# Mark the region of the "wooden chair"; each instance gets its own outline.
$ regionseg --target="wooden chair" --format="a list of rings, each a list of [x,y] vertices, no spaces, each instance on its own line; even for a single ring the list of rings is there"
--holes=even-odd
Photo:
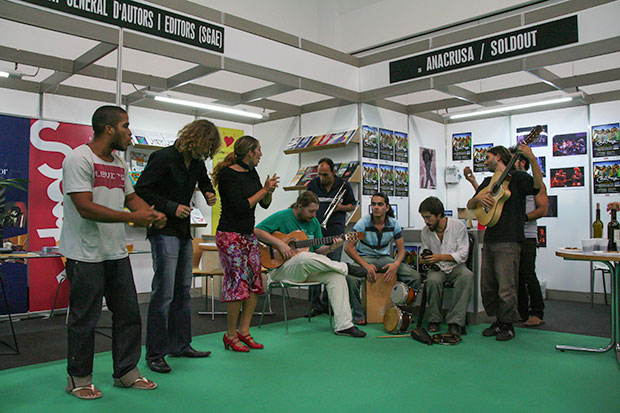
[[[223,276],[223,270],[220,263],[216,247],[210,246],[201,247],[199,244],[202,242],[202,238],[194,238],[192,241],[193,246],[192,265],[192,277],[205,277],[205,280],[210,277],[211,285],[211,310],[209,310],[209,301],[208,290],[205,294],[205,310],[198,313],[202,315],[211,315],[213,320],[215,315],[227,314],[225,312],[216,312],[214,308],[215,299],[214,298],[214,276]],[[201,261],[203,253],[204,252],[209,255],[209,259],[204,261],[206,268],[201,268]]]

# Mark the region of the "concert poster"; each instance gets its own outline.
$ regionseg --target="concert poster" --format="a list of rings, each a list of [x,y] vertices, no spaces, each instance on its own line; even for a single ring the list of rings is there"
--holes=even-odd
[[[487,172],[488,170],[484,163],[486,158],[486,153],[489,148],[493,147],[492,142],[487,144],[481,144],[473,146],[473,164],[474,168],[473,172]]]
[[[547,235],[546,226],[537,226],[537,246],[541,248],[543,248],[547,247]]]
[[[410,266],[417,271],[418,269],[418,261],[419,251],[421,247],[422,246],[417,246],[405,245],[405,249],[406,253],[403,262]],[[397,253],[397,249],[394,249],[396,253]]]
[[[383,129],[379,129],[379,159],[387,161],[394,161],[394,146],[393,133],[391,130]]]
[[[540,168],[541,168],[543,178],[544,177],[546,177],[546,157],[544,156],[540,156],[542,157],[537,157],[537,160]]]
[[[380,191],[384,193],[389,196],[394,196],[394,167],[391,165],[379,165],[380,185]]]
[[[363,163],[362,179],[363,195],[371,195],[378,192],[378,165],[375,163]]]
[[[471,131],[466,133],[454,134],[452,136],[452,157],[453,161],[467,160],[471,159],[471,143],[472,145]]]
[[[582,187],[584,186],[584,166],[578,166],[576,167],[559,168],[555,169],[553,167],[550,171],[551,176],[550,183],[551,188],[559,188]]]
[[[378,159],[378,152],[379,154],[378,145],[379,135],[377,127],[366,126],[362,126],[362,154],[364,158]]]
[[[592,128],[593,157],[599,157],[620,156],[620,136],[619,123],[615,123],[613,124],[609,124],[594,126]]]
[[[593,172],[594,194],[603,194],[620,193],[620,160],[613,161],[593,162]]]
[[[394,139],[394,151],[395,161],[398,162],[408,163],[408,138],[406,133],[400,132],[395,131],[393,135]]]
[[[580,132],[578,133],[554,135],[552,139],[553,149],[553,156],[562,156],[583,155],[587,154],[587,132]]]
[[[394,171],[395,195],[401,197],[408,197],[409,178],[408,167],[396,166],[395,165]]]
[[[558,196],[556,195],[548,195],[548,208],[546,217],[553,217],[557,218],[558,216]]]
[[[436,149],[426,148],[420,147],[420,188],[427,189],[436,189]]]
[[[542,125],[543,130],[534,141],[529,144],[530,147],[544,147],[548,146],[547,125]],[[529,134],[534,128],[534,126],[529,127],[516,128],[516,140],[517,144],[522,143]]]

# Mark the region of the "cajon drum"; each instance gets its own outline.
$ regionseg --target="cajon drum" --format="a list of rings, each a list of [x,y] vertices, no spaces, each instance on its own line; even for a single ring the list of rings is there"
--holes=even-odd
[[[384,273],[377,273],[377,280],[373,283],[366,280],[362,293],[362,304],[366,314],[366,319],[367,323],[383,323],[385,312],[393,305],[390,296],[391,291],[397,281],[396,277],[389,283],[384,280]]]

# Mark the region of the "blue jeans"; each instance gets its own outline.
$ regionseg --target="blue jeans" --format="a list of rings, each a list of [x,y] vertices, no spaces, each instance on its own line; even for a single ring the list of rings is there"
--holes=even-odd
[[[151,244],[154,272],[150,302],[148,310],[146,344],[146,360],[155,360],[163,357],[167,354],[180,354],[188,348],[191,342],[191,324],[190,291],[192,276],[192,260],[193,248],[191,239],[182,239],[178,237],[160,234],[148,237]]]

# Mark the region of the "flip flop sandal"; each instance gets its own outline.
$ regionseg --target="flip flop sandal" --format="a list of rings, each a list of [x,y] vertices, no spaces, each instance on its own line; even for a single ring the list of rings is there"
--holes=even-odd
[[[433,343],[437,344],[446,345],[454,345],[459,344],[462,340],[463,339],[459,336],[448,333],[442,334],[440,333],[439,333],[432,335]]]
[[[99,389],[97,389],[92,383],[87,386],[83,386],[75,387],[71,389],[66,387],[66,392],[72,395],[79,399],[86,400],[91,400],[98,399],[103,397],[103,395]],[[89,390],[93,392],[92,396],[85,395],[79,394],[83,390]]]
[[[121,379],[114,378],[114,386],[124,388],[131,388],[141,390],[153,390],[157,388],[157,384],[151,381],[145,377],[141,376],[135,380],[132,384],[128,385],[124,384]],[[155,385],[151,387],[148,386],[151,384]]]

